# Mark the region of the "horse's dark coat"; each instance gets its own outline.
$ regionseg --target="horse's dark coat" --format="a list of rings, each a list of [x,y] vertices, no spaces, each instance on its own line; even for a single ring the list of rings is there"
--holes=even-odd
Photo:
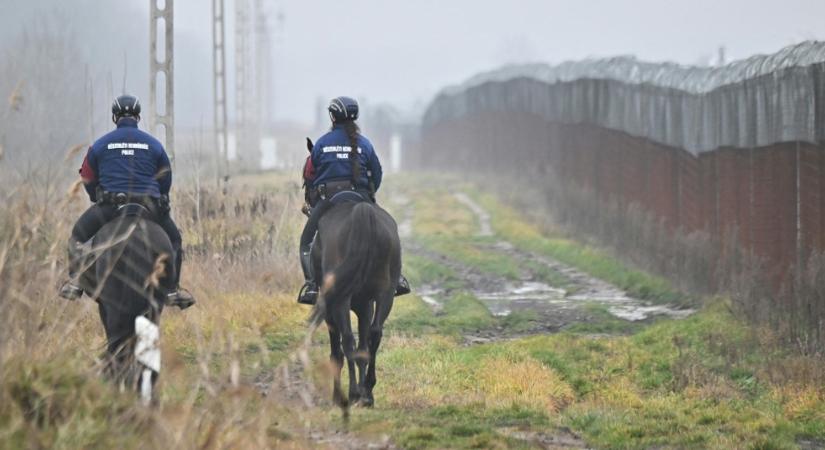
[[[370,202],[336,204],[321,219],[313,251],[314,267],[320,267],[321,295],[313,316],[315,323],[325,320],[329,330],[331,349],[331,359],[337,367],[334,384],[334,401],[344,409],[351,403],[359,401],[367,407],[374,403],[372,391],[376,383],[375,364],[384,324],[392,308],[396,284],[401,272],[401,246],[395,221],[387,212]],[[340,385],[340,373],[345,357],[347,361],[350,381],[348,400],[344,398]],[[357,350],[350,320],[350,310],[356,313],[358,320],[358,345]],[[357,363],[358,377],[354,370]]]
[[[119,217],[104,226],[93,239],[93,248],[103,248],[92,269],[94,284],[86,287],[87,291],[98,303],[100,316],[107,336],[107,374],[117,380],[128,384],[137,383],[137,374],[132,367],[136,318],[142,314],[157,324],[163,306],[163,290],[154,286],[152,280],[158,258],[169,258],[173,253],[172,246],[167,235],[159,225],[142,217],[129,215]],[[160,273],[160,277],[175,275]]]

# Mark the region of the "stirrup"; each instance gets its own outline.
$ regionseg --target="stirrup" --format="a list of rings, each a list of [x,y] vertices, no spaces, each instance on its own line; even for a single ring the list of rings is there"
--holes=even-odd
[[[407,279],[402,275],[399,278],[396,288],[395,295],[396,297],[408,294],[412,291],[409,283]]]
[[[84,291],[81,287],[75,284],[70,281],[66,281],[59,289],[59,296],[65,299],[72,301],[79,299],[83,295]]]
[[[183,310],[188,308],[196,303],[196,301],[189,291],[180,288],[166,295],[166,306],[176,306]]]
[[[302,287],[299,292],[298,298],[297,300],[299,304],[313,305],[316,303],[318,295],[318,291],[317,287],[314,282],[306,282]]]

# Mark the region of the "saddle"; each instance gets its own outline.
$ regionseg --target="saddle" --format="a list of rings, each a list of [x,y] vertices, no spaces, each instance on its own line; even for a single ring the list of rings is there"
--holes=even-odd
[[[327,200],[330,204],[335,205],[348,202],[360,202],[371,201],[369,197],[369,193],[365,191],[356,189],[348,179],[347,181],[333,181],[322,184],[313,190],[316,196],[317,200]],[[312,206],[318,202],[310,203]]]
[[[158,221],[160,211],[164,209],[169,200],[161,199],[156,199],[146,196],[135,196],[122,193],[99,192],[98,197],[98,203],[102,205],[110,205],[115,207],[117,212],[117,216],[137,217],[156,222]]]
[[[145,219],[154,220],[155,216],[149,208],[143,204],[139,203],[125,203],[117,207],[118,214],[122,216],[133,217],[137,217]]]
[[[332,196],[329,200],[330,204],[336,205],[349,202],[354,203],[366,202],[368,200],[365,195],[362,194],[357,191],[340,191]]]

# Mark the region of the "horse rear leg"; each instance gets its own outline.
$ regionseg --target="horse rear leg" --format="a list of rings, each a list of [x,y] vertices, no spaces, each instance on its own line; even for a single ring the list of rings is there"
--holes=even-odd
[[[373,315],[373,303],[370,299],[369,301],[361,302],[361,306],[355,312],[358,319],[358,347],[354,357],[358,372],[357,384],[350,383],[350,402],[356,402],[362,400],[366,395],[367,391],[365,379],[366,378],[367,366],[370,359],[369,345],[370,337],[369,335],[370,325]]]
[[[331,320],[326,320],[329,334],[331,351],[330,354],[330,361],[332,365],[333,375],[333,402],[340,407],[344,409],[348,407],[348,403],[342,392],[340,379],[344,356],[341,345],[341,336],[335,325]]]
[[[390,290],[380,297],[376,303],[377,305],[375,317],[369,329],[369,360],[365,382],[364,398],[360,401],[364,407],[372,407],[374,403],[373,389],[377,382],[376,377],[376,366],[377,354],[383,334],[383,327],[385,322],[389,315],[393,305],[395,290],[394,285]]]
[[[340,326],[341,344],[347,365],[349,380],[349,393],[352,394],[356,389],[357,383],[355,367],[355,338],[351,326],[349,311],[349,307],[344,310],[335,312],[339,316],[336,321]],[[351,402],[358,400],[352,397],[348,400]],[[349,305],[349,301],[345,303]],[[340,376],[338,382],[340,383]]]
[[[133,354],[134,320],[128,316],[128,311],[125,311],[117,305],[113,305],[101,299],[98,303],[100,317],[103,324],[107,340],[106,352],[104,358],[104,376],[119,384],[131,384],[133,380],[129,380],[129,362],[132,358]]]

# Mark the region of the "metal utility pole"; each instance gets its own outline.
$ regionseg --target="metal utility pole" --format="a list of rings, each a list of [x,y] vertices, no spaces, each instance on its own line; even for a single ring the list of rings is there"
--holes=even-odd
[[[255,0],[254,29],[254,94],[249,105],[251,115],[249,135],[252,145],[248,154],[248,167],[252,170],[260,170],[262,157],[262,140],[269,116],[268,109],[270,104],[269,97],[269,77],[271,48],[267,15],[263,0]]]
[[[263,125],[263,122],[271,117],[270,85],[271,71],[271,55],[272,51],[270,27],[268,21],[268,16],[265,10],[262,0],[256,0],[256,87],[258,100],[254,106],[259,120],[259,125]]]
[[[235,71],[236,109],[235,128],[236,156],[240,162],[245,159],[245,154],[249,146],[248,139],[248,99],[252,97],[248,91],[250,87],[248,83],[248,65],[250,64],[249,51],[248,12],[249,6],[247,0],[235,0]]]
[[[277,57],[270,53],[268,61],[270,61],[268,66],[269,82],[269,96],[267,97],[270,103],[268,110],[269,118],[273,120],[277,112],[275,108],[277,104],[278,93],[276,91],[276,85],[275,81],[278,75]],[[280,51],[284,42],[285,16],[283,9],[279,9],[276,15],[275,24],[275,28],[272,46],[276,53]]]
[[[225,29],[225,0],[213,0],[213,65],[214,119],[216,180],[219,187],[222,179],[227,175],[228,153],[227,107],[226,86]]]
[[[149,103],[150,109],[149,122],[150,128],[155,134],[159,134],[158,128],[163,127],[165,132],[164,144],[171,159],[174,163],[175,148],[174,137],[174,74],[173,55],[174,45],[173,20],[174,0],[150,0],[151,7],[150,24],[150,96]],[[162,55],[158,54],[158,45],[159,29],[164,32],[163,37],[164,45]],[[165,82],[162,98],[158,98],[158,78],[162,75]]]
[[[270,117],[271,107],[272,37],[264,0],[235,0],[235,30],[236,112],[236,144],[239,161],[242,170],[259,170],[261,161],[261,143],[263,118]]]

